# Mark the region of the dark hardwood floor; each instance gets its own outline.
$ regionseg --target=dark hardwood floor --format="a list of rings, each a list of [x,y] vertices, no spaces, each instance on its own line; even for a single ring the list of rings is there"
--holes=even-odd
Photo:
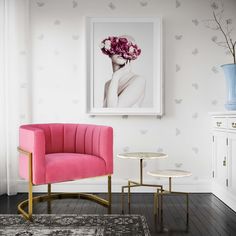
[[[141,214],[145,216],[152,235],[204,235],[208,236],[225,235],[236,235],[236,213],[228,207],[216,197],[212,194],[190,194],[189,217],[189,223],[187,228],[186,223],[186,217],[185,198],[182,196],[165,196],[164,201],[164,210],[163,229],[160,224],[154,217],[153,212],[153,194],[147,193],[136,193],[132,195],[131,214]],[[91,201],[78,199],[64,199],[62,200],[56,200],[52,202],[52,214],[107,214],[107,209]],[[13,196],[4,195],[0,196],[0,214],[15,214],[18,203],[28,196],[24,193]],[[121,195],[116,192],[113,196],[112,214],[121,214]],[[42,202],[36,204],[34,208],[34,214],[47,214],[47,203]],[[100,194],[99,195],[104,196],[104,194]],[[126,212],[128,214],[126,206]]]

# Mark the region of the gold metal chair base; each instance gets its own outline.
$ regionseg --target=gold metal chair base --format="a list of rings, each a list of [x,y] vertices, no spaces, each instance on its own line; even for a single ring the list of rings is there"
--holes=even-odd
[[[63,199],[85,199],[90,200],[99,204],[103,206],[108,208],[108,212],[110,215],[111,211],[111,205],[109,201],[110,200],[107,200],[97,196],[98,195],[83,193],[57,193],[59,194],[43,195],[31,198],[33,203],[44,202],[48,202],[48,212],[51,213],[51,202],[52,200]],[[29,200],[27,199],[18,204],[18,212],[22,214],[24,218],[28,220],[32,220],[32,214],[27,213],[27,212],[23,209],[29,205]]]
[[[51,185],[49,182],[48,187],[48,191],[47,195],[33,197],[33,183],[32,179],[33,174],[32,163],[33,156],[32,153],[25,150],[19,147],[17,148],[20,154],[27,156],[28,158],[28,174],[29,178],[28,189],[28,199],[19,203],[18,207],[18,212],[22,214],[25,219],[30,220],[32,221],[33,207],[33,203],[47,201],[48,203],[48,211],[52,212],[51,211],[51,200],[59,199],[72,198],[83,199],[87,199],[95,202],[108,208],[108,212],[110,215],[111,211],[112,194],[111,191],[111,175],[108,175],[108,200],[102,198],[97,196],[97,195],[82,193],[65,193],[51,194]],[[24,209],[28,204],[28,211],[27,213]]]

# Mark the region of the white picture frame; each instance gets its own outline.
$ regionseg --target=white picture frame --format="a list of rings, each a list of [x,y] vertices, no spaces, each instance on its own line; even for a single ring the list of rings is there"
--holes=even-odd
[[[87,50],[87,88],[88,92],[87,103],[87,112],[91,115],[152,115],[163,116],[163,89],[162,66],[162,21],[161,17],[129,18],[111,17],[107,18],[99,17],[87,17],[86,22],[87,36],[86,34]],[[125,64],[119,65],[117,70],[117,63],[122,63],[119,61],[114,62],[115,54],[119,54],[117,57],[124,60]],[[127,42],[121,51],[119,42],[123,42],[125,39]]]

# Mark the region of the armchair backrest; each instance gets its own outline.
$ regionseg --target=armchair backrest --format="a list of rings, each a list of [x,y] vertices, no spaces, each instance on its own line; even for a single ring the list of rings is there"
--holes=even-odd
[[[45,154],[56,153],[75,153],[88,154],[100,156],[100,151],[99,142],[101,131],[109,128],[105,126],[92,125],[82,124],[36,124],[32,125],[28,125],[20,126],[24,128],[27,127],[34,127],[43,130],[45,138]]]

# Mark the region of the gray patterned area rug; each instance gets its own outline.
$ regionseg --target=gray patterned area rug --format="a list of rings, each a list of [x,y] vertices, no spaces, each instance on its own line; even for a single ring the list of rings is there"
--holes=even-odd
[[[45,236],[43,235],[52,236],[103,236],[107,235],[112,236],[150,236],[150,234],[145,217],[140,215],[71,215],[53,215],[55,214],[48,215],[44,215],[33,215],[33,222],[26,221],[22,216],[18,215],[0,215],[0,235],[15,236]]]

